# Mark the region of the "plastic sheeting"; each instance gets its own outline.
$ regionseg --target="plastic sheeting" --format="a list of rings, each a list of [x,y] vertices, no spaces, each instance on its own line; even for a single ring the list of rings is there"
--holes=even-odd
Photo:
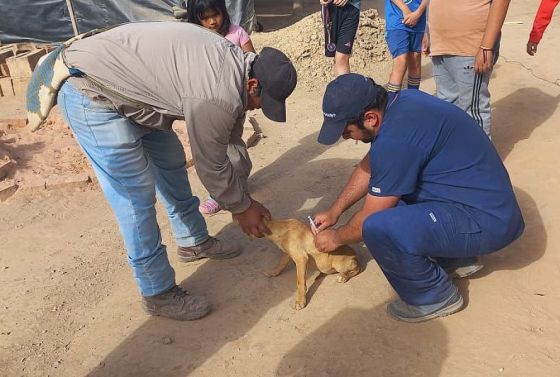
[[[225,0],[226,7],[230,16],[230,19],[233,24],[238,25],[245,29],[246,32],[250,34],[255,29],[256,25],[256,21],[254,5],[254,0]],[[186,10],[187,6],[185,1],[183,0],[180,7]],[[186,13],[180,17],[186,19]]]
[[[70,38],[74,35],[66,0],[0,0],[0,42],[5,43],[31,42],[46,43],[62,42]],[[175,20],[172,11],[172,6],[181,4],[183,0],[71,0],[76,18],[79,33],[83,33],[93,29],[133,21]],[[253,30],[255,16],[254,9],[254,0],[225,0],[233,23],[238,24],[248,30]]]
[[[254,4],[254,0],[225,0],[226,4],[230,18],[232,23],[240,26],[246,31],[250,34],[255,29],[256,25],[256,21]]]

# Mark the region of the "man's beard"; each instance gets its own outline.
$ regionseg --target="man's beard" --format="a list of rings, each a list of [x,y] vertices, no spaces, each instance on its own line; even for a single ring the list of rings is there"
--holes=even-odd
[[[364,124],[364,119],[362,118],[358,121],[357,125],[358,129],[362,130],[363,136],[360,140],[364,143],[371,143],[375,138],[375,134],[371,131],[367,129],[366,128]]]
[[[365,129],[363,130],[362,130],[364,134],[361,140],[364,143],[370,143],[375,139],[375,135],[370,131]]]

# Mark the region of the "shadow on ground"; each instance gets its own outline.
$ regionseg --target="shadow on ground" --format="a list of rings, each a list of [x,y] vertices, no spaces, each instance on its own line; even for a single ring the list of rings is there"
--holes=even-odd
[[[522,87],[503,98],[493,103],[492,118],[492,136],[495,146],[503,160],[505,160],[514,147],[516,143],[529,138],[533,131],[550,118],[557,108],[560,100],[560,96],[552,96],[535,87]],[[518,111],[521,109],[526,109],[526,111]],[[515,114],[514,118],[511,114]]]
[[[344,309],[313,333],[309,335],[285,355],[279,364],[275,375],[299,377],[308,376],[378,376],[407,377],[412,376],[433,377],[440,376],[442,366],[448,354],[448,338],[446,329],[441,321],[433,321],[417,324],[404,324],[389,318],[385,311],[385,304],[371,309]]]
[[[481,258],[485,267],[476,277],[482,277],[487,275],[496,270],[517,270],[529,265],[543,257],[547,246],[547,232],[536,203],[530,195],[519,188],[515,188],[515,192],[522,211],[526,226],[523,235],[511,245],[499,252],[486,255]]]
[[[448,336],[442,321],[430,321],[418,324],[408,324],[395,321],[388,316],[384,304],[371,309],[345,309],[304,339],[283,357],[277,368],[276,376],[312,376],[409,376],[436,377],[442,375],[442,366],[448,356]],[[534,200],[524,190],[516,189],[516,193],[526,221],[526,229],[523,237],[502,251],[483,257],[485,268],[476,278],[480,278],[498,270],[513,270],[522,268],[540,259],[545,253],[547,242],[547,234]],[[465,311],[469,308],[469,278],[455,281],[465,301]]]
[[[263,276],[262,271],[276,264],[279,253],[267,240],[251,240],[241,233],[237,225],[229,224],[218,233],[218,237],[240,243],[244,251],[240,257],[225,261],[208,261],[201,263],[197,270],[180,284],[192,293],[206,295],[213,304],[213,313],[202,320],[184,323],[158,318],[150,318],[106,357],[101,364],[87,375],[91,377],[128,376],[151,376],[168,377],[189,374],[227,344],[246,335],[270,309],[295,294],[295,270],[291,268],[279,278],[271,279]],[[350,159],[331,159],[313,160],[325,150],[314,142],[316,134],[302,138],[299,144],[253,175],[251,179],[252,192],[255,198],[263,202],[271,211],[274,217],[295,217],[303,219],[313,210],[300,210],[309,198],[316,198],[316,208],[324,209],[333,201],[357,161]],[[173,347],[163,344],[161,340],[165,336],[173,337]],[[318,185],[318,180],[327,180],[337,186],[331,189],[324,185]]]
[[[293,297],[295,289],[293,268],[277,279],[268,279],[260,272],[275,264],[280,252],[265,240],[250,240],[242,234],[236,225],[228,224],[217,235],[240,243],[245,251],[240,257],[227,261],[207,261],[199,265],[198,269],[181,284],[194,294],[207,294],[214,306],[213,314],[199,321],[182,323],[160,318],[150,318],[106,357],[101,365],[89,373],[89,377],[130,376],[154,376],[167,377],[190,374],[222,348],[246,335],[270,309]],[[346,308],[304,339],[284,356],[277,367],[277,376],[311,376],[334,375],[357,376],[439,376],[448,351],[447,331],[440,321],[411,325],[395,322],[386,315],[385,304],[371,309]],[[316,133],[301,139],[297,145],[254,174],[250,180],[253,196],[267,206],[275,218],[296,217],[302,219],[329,206],[350,175],[357,159],[317,159],[327,148],[315,143]],[[541,258],[546,248],[546,232],[534,200],[525,192],[518,189],[517,194],[524,213],[527,226],[524,236],[506,250],[484,257],[485,268],[480,277],[493,271],[521,268]],[[527,132],[520,130],[513,135],[497,134],[502,150],[510,150],[517,141],[529,136],[531,130],[539,126],[551,114],[544,114],[531,120],[527,114]],[[520,99],[539,95],[533,88],[519,90],[496,104],[497,108],[512,106]],[[468,280],[457,283],[468,302]],[[371,259],[365,248],[359,247],[358,252],[366,263]],[[168,336],[173,338],[173,346],[169,347],[161,339]],[[552,98],[540,93],[540,99],[554,103]],[[310,289],[310,297],[318,288],[319,280]]]
[[[7,159],[12,159],[18,163],[9,171],[8,178],[12,178],[18,169],[31,168],[30,163],[35,155],[45,150],[45,142],[37,142],[26,144],[18,144],[16,135],[6,135],[0,136],[3,139],[0,139],[0,160]]]

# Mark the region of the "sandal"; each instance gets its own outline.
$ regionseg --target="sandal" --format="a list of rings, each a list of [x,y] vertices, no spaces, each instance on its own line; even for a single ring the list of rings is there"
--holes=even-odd
[[[209,215],[211,214],[215,214],[221,210],[220,206],[215,200],[210,197],[208,197],[208,199],[202,203],[201,203],[199,207],[199,211],[203,214]]]

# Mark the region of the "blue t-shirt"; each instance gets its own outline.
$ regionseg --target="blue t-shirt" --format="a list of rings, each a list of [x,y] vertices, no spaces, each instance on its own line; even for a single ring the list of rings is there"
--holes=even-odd
[[[522,218],[507,171],[492,144],[482,129],[466,112],[451,104],[418,90],[402,90],[387,108],[378,135],[372,143],[370,151],[371,176],[369,194],[376,196],[400,196],[405,203],[442,202],[456,205],[471,214],[482,229],[497,237],[513,240],[518,237],[523,227]]]
[[[414,32],[424,32],[426,27],[426,10],[422,15],[415,26],[416,27],[411,28],[406,25],[402,23],[403,19],[403,13],[393,1],[389,0],[385,0],[385,8],[386,30],[404,30]],[[414,11],[419,8],[422,1],[420,0],[403,0],[410,10]]]

